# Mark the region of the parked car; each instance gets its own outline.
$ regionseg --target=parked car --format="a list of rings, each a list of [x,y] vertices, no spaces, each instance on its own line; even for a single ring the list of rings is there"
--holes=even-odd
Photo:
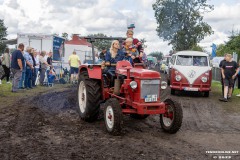
[[[174,96],[176,90],[200,92],[204,93],[204,96],[207,97],[209,96],[209,92],[211,89],[212,73],[212,69],[210,65],[210,59],[208,54],[202,52],[194,51],[182,51],[172,55],[172,57],[170,60],[169,66],[169,70],[168,83],[170,84],[171,92]]]

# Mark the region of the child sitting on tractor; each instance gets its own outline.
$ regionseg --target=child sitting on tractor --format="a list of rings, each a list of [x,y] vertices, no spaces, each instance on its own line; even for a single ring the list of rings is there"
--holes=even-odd
[[[141,63],[139,57],[139,53],[136,47],[135,46],[134,44],[133,46],[133,39],[131,38],[127,38],[125,42],[125,45],[123,47],[123,51],[125,54],[125,58],[123,59],[128,60],[133,66],[133,63]]]

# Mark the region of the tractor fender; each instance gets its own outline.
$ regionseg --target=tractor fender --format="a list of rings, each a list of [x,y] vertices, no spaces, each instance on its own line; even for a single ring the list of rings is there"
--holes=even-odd
[[[84,72],[82,71],[87,71],[88,73],[89,78],[95,79],[99,79],[100,81],[102,78],[102,70],[100,65],[81,65],[79,68],[79,73]]]

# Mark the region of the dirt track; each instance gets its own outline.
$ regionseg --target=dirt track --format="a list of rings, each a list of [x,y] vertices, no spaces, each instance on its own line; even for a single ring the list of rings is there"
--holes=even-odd
[[[22,160],[26,159],[33,160],[41,160],[93,159],[183,159],[212,159],[213,154],[206,154],[206,151],[240,151],[240,113],[230,114],[223,110],[220,103],[216,103],[217,99],[208,98],[204,98],[198,95],[191,95],[187,94],[180,96],[173,96],[175,100],[179,101],[183,108],[184,117],[182,128],[177,134],[171,135],[164,133],[161,129],[158,116],[151,116],[144,120],[134,120],[127,116],[124,117],[124,129],[122,135],[116,137],[110,135],[105,131],[103,119],[99,119],[97,122],[91,123],[84,122],[80,119],[76,110],[76,91],[72,88],[67,88],[63,91],[57,91],[37,94],[30,99],[23,98],[13,106],[2,106],[0,112],[0,160],[16,159]],[[162,99],[169,97],[170,90],[162,92]],[[233,159],[240,159],[239,155],[231,158]]]

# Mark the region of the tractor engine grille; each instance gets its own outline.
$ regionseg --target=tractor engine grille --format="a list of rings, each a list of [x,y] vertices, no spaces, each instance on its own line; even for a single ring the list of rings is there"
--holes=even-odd
[[[148,95],[157,95],[158,99],[159,98],[160,84],[160,80],[141,80],[141,98],[145,98]]]

